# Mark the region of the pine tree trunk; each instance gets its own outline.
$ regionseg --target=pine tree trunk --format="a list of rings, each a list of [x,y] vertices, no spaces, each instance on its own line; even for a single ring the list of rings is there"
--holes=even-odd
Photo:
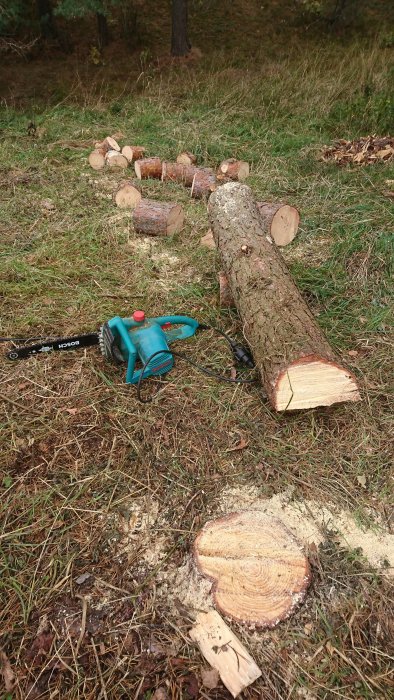
[[[208,209],[213,233],[238,311],[241,317],[246,338],[249,343],[264,386],[273,408],[279,411],[326,406],[343,401],[358,401],[360,397],[355,379],[347,369],[341,365],[294,282],[278,250],[272,240],[265,235],[264,227],[250,188],[243,184],[232,182],[219,187],[209,199]]]
[[[99,12],[96,13],[97,21],[98,43],[99,50],[101,50],[108,45],[109,41],[109,31],[107,19],[105,15]]]
[[[172,0],[172,29],[171,52],[172,56],[184,56],[188,54],[191,48],[191,45],[188,38],[188,0]]]

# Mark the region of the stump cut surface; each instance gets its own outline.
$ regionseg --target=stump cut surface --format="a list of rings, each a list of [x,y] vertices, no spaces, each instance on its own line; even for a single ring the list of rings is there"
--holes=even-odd
[[[248,511],[240,513],[234,513],[207,523],[197,537],[195,543],[195,558],[199,570],[214,581],[213,593],[215,604],[222,613],[244,623],[261,627],[273,627],[292,613],[298,604],[303,601],[310,581],[310,570],[309,563],[297,541],[280,520],[270,517],[258,511]]]

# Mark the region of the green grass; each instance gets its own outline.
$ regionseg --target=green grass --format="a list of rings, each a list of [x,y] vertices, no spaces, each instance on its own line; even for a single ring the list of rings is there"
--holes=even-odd
[[[389,164],[343,168],[317,160],[319,149],[334,138],[387,132],[393,116],[388,86],[392,75],[389,50],[378,40],[353,40],[346,45],[335,40],[320,48],[309,39],[301,49],[294,41],[285,58],[280,49],[256,52],[252,66],[241,53],[206,54],[197,64],[166,66],[159,72],[152,61],[137,82],[140,62],[133,59],[127,90],[104,76],[114,74],[114,64],[98,69],[97,80],[79,83],[80,90],[58,92],[57,75],[41,93],[18,104],[4,103],[0,116],[2,205],[0,246],[2,307],[0,335],[69,334],[96,329],[104,319],[142,307],[150,314],[183,313],[241,334],[237,313],[218,308],[217,256],[198,245],[208,226],[205,207],[179,186],[144,183],[145,196],[174,198],[186,208],[186,227],[180,234],[150,242],[136,238],[128,217],[115,209],[109,197],[121,176],[88,170],[86,142],[121,130],[127,141],[144,144],[150,154],[171,160],[183,147],[195,152],[203,164],[212,165],[232,155],[251,161],[250,184],[258,199],[282,199],[300,207],[301,233],[284,254],[296,281],[335,348],[361,382],[362,403],[286,415],[274,415],[257,388],[231,388],[210,381],[180,363],[167,378],[164,390],[150,406],[138,405],[134,391],[124,385],[123,369],[106,364],[95,350],[14,364],[2,363],[3,398],[1,471],[3,534],[0,547],[3,646],[17,673],[17,697],[25,697],[35,678],[44,695],[57,687],[63,698],[98,697],[102,685],[89,640],[83,642],[84,659],[73,656],[78,635],[70,643],[60,623],[65,607],[80,621],[81,606],[76,578],[86,571],[116,588],[87,587],[90,616],[105,610],[105,621],[89,619],[95,643],[105,643],[100,662],[108,698],[136,697],[142,675],[153,683],[139,695],[147,700],[152,689],[170,677],[175,698],[183,698],[182,677],[198,671],[200,657],[185,640],[184,622],[176,620],[176,631],[165,601],[155,599],[161,584],[156,565],[145,566],[140,558],[148,545],[137,539],[130,562],[119,558],[119,517],[141,498],[159,500],[161,520],[152,533],[168,535],[159,572],[182,562],[198,529],[215,512],[224,486],[257,487],[262,497],[293,487],[294,497],[333,502],[352,511],[359,522],[375,521],[371,508],[388,523],[391,491],[390,410],[389,386],[393,375],[390,350],[393,206],[384,194],[394,174]],[[264,679],[245,695],[250,698],[302,697],[296,690],[306,688],[315,697],[373,698],[390,694],[390,593],[388,584],[359,554],[341,548],[330,535],[313,566],[314,585],[305,605],[277,630],[262,633],[263,645],[238,628],[264,668]],[[47,662],[33,663],[26,656],[45,613],[53,626],[56,647],[68,667],[48,673]],[[207,333],[180,348],[219,371],[232,365],[222,342]],[[154,671],[142,650],[153,632],[176,641],[185,666],[174,669],[167,657],[154,658]],[[140,636],[141,643],[125,651],[124,632]],[[249,445],[241,452],[226,452],[242,435]],[[33,114],[41,136],[29,137],[26,128]],[[23,79],[34,82],[34,64]],[[43,199],[53,200],[53,211],[42,206]],[[327,652],[328,641],[343,654]],[[218,689],[208,697],[228,697]],[[366,476],[366,488],[360,488],[359,477]],[[321,646],[315,662],[308,661]],[[312,621],[312,633],[303,629]]]

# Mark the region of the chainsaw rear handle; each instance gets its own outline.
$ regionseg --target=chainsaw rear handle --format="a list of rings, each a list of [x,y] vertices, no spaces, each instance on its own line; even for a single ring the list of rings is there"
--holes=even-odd
[[[137,322],[131,318],[127,318],[121,319],[128,330],[134,328],[142,327],[145,324],[156,323],[162,327],[162,329],[166,336],[167,342],[171,343],[177,340],[182,340],[192,336],[196,331],[199,326],[199,322],[188,316],[168,315],[159,317],[147,318],[142,322]],[[165,328],[166,324],[177,325],[177,328]],[[122,337],[125,342],[125,337],[122,333]],[[119,329],[120,324],[117,326]],[[128,343],[125,344],[129,347]]]

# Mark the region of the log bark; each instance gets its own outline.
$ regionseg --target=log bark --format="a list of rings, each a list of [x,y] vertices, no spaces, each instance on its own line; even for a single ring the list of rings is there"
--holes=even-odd
[[[227,275],[236,305],[243,322],[244,330],[269,399],[274,409],[280,411],[326,406],[343,401],[358,401],[360,397],[356,381],[348,369],[341,365],[296,286],[278,250],[270,237],[266,236],[251,190],[244,184],[231,182],[222,186],[210,197],[208,208],[211,226],[221,258],[224,271]]]
[[[231,158],[223,161],[219,167],[219,173],[232,180],[244,181],[249,175],[249,165],[246,161],[242,161]]]
[[[109,150],[106,154],[105,159],[108,166],[112,168],[128,168],[128,161],[126,157],[116,150]]]
[[[276,244],[281,247],[285,246],[291,242],[297,234],[300,218],[298,210],[294,207],[288,205],[276,203],[257,202],[257,206],[265,229],[273,239]]]
[[[125,180],[120,183],[117,190],[114,194],[114,200],[116,204],[119,208],[126,209],[134,209],[140,202],[142,198],[140,190],[132,180]]]
[[[174,181],[182,184],[188,187],[192,186],[194,176],[198,169],[193,165],[186,165],[178,162],[174,163],[165,161],[162,164],[162,176],[161,178],[163,182],[170,181]]]
[[[198,168],[193,178],[191,189],[191,197],[200,199],[203,198],[208,198],[212,192],[217,188],[217,178],[212,168]]]
[[[211,610],[207,612],[199,612],[196,618],[196,622],[189,632],[190,638],[197,643],[203,656],[213,668],[217,670],[223,683],[235,699],[243,690],[261,676],[261,671],[245,647],[215,610]]]
[[[196,538],[194,549],[195,561],[201,573],[214,581],[212,592],[215,604],[223,614],[243,623],[260,627],[273,627],[293,613],[297,605],[303,601],[311,578],[309,562],[303,553],[301,546],[285,527],[281,521],[258,511],[246,511],[239,513],[234,513],[207,523]]]
[[[88,160],[91,167],[95,170],[99,170],[105,168],[105,150],[97,148],[90,153]]]
[[[137,233],[155,236],[172,234],[181,230],[184,222],[184,214],[181,206],[177,204],[161,202],[146,199],[142,199],[133,212],[132,218],[134,227]]]
[[[184,151],[179,154],[176,159],[176,162],[185,165],[195,165],[197,161],[197,157],[195,155],[190,152],[186,151]]]
[[[156,179],[160,179],[162,175],[162,161],[157,156],[152,158],[142,158],[135,161],[134,166],[136,175],[138,179],[146,179],[151,178]]]

